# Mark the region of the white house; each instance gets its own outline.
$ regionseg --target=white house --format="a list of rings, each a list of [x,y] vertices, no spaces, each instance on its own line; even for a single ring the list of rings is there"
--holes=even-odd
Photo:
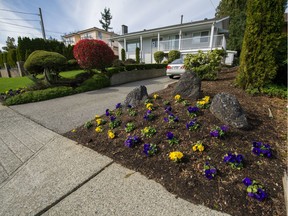
[[[136,47],[140,47],[140,56],[141,62],[150,63],[154,63],[154,53],[157,51],[162,51],[167,54],[171,50],[179,50],[183,56],[189,53],[195,53],[199,50],[206,51],[216,49],[226,49],[226,37],[228,34],[229,16],[221,19],[206,19],[199,21],[192,22],[146,30],[136,32],[128,33],[128,27],[122,24],[122,35],[112,37],[111,39],[118,42],[119,59],[121,59],[121,53],[122,47],[126,52],[126,58],[130,58],[135,59],[135,53]],[[234,53],[234,51],[227,51],[228,53],[226,64],[232,64]]]

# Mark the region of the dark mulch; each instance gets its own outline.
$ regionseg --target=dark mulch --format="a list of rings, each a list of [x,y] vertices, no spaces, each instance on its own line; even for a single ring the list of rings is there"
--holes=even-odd
[[[115,161],[129,168],[139,172],[161,184],[170,192],[193,203],[202,204],[216,210],[225,212],[234,215],[286,215],[282,179],[286,164],[287,149],[286,144],[286,101],[281,99],[262,96],[250,96],[242,90],[234,87],[233,82],[236,75],[235,69],[221,71],[218,81],[202,81],[202,93],[211,97],[220,92],[227,92],[235,95],[246,112],[250,123],[254,127],[247,131],[230,128],[228,135],[225,139],[218,139],[210,137],[209,131],[214,125],[224,125],[210,113],[209,109],[204,109],[197,119],[202,124],[198,131],[193,132],[186,130],[186,124],[190,119],[186,114],[187,106],[174,102],[174,97],[171,93],[175,84],[170,85],[167,89],[157,92],[162,99],[152,100],[156,108],[153,112],[156,116],[155,120],[149,122],[143,119],[146,109],[144,105],[136,108],[139,114],[135,117],[130,116],[125,112],[119,117],[122,122],[121,126],[113,130],[117,134],[115,139],[109,139],[107,135],[108,123],[103,126],[104,130],[101,134],[95,132],[96,122],[93,120],[93,125],[89,130],[83,127],[77,128],[75,132],[67,132],[65,136],[111,158]],[[261,202],[247,196],[246,188],[242,181],[246,176],[259,181],[264,185],[269,196],[265,201]],[[143,138],[140,144],[131,149],[123,145],[128,135],[136,135],[141,136],[140,130],[147,126],[154,126],[158,132],[151,138]],[[273,157],[269,159],[257,156],[251,153],[252,141],[259,141],[271,144],[273,151]],[[245,165],[242,170],[233,169],[223,162],[223,156],[229,152],[236,152],[244,156]],[[170,101],[174,113],[180,120],[173,129],[162,119],[168,115],[164,111],[163,101]],[[208,161],[217,168],[218,174],[214,179],[208,180],[203,174],[203,164]],[[143,152],[143,143],[152,143],[157,144],[159,151],[157,155],[148,158]],[[169,152],[178,150],[184,153],[185,157],[180,163],[175,163],[169,160]],[[179,145],[169,146],[166,138],[167,130],[173,132],[180,141]],[[203,141],[205,148],[204,152],[193,152],[191,146],[198,140]],[[136,126],[135,130],[129,134],[125,133],[124,126],[128,122],[134,122]],[[272,110],[274,118],[268,117],[268,107]],[[194,106],[196,101],[189,101]],[[105,115],[101,117],[109,121]]]

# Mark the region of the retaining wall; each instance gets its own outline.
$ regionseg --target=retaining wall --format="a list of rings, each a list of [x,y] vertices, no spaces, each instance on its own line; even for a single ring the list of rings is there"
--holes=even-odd
[[[112,75],[111,79],[110,77],[110,82],[111,86],[118,85],[130,82],[143,80],[153,78],[164,76],[166,75],[166,70],[165,68],[163,69],[159,69],[141,70],[137,70],[122,72]]]

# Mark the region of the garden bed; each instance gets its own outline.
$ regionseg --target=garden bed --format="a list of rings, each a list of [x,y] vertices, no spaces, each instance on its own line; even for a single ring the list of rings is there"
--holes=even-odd
[[[193,203],[205,205],[213,209],[235,215],[286,215],[282,179],[286,164],[287,149],[286,144],[286,134],[287,130],[286,119],[286,100],[261,96],[252,97],[240,89],[234,87],[233,82],[236,74],[235,70],[221,71],[218,81],[202,81],[203,94],[211,97],[220,92],[227,92],[236,96],[246,113],[252,128],[247,131],[229,128],[227,134],[222,139],[211,137],[210,132],[213,127],[224,125],[214,117],[208,109],[202,109],[197,117],[200,127],[194,131],[189,131],[185,125],[192,120],[187,114],[187,107],[183,102],[177,103],[172,92],[175,83],[167,88],[156,93],[161,97],[155,100],[151,94],[151,102],[154,108],[152,112],[155,116],[154,120],[148,121],[143,118],[147,111],[145,105],[133,108],[139,113],[134,117],[129,115],[125,108],[122,115],[115,117],[123,123],[112,130],[115,135],[114,139],[109,138],[107,134],[111,117],[104,115],[100,117],[108,122],[102,126],[103,132],[94,132],[97,125],[95,120],[92,121],[92,126],[88,129],[83,126],[63,135],[111,158],[115,161],[129,168],[139,172],[163,185],[170,192]],[[261,202],[247,195],[246,188],[242,181],[246,177],[257,180],[265,187],[268,197]],[[270,144],[272,151],[272,158],[256,156],[251,150],[253,141],[257,141]],[[234,169],[224,162],[224,157],[228,152],[242,154],[244,158],[244,167],[240,170]],[[172,112],[180,121],[173,124],[163,121],[169,115],[164,111],[168,100],[172,108]],[[218,169],[215,177],[210,180],[202,173],[206,162]],[[158,153],[149,157],[143,153],[143,146],[148,143],[157,145]],[[141,141],[131,148],[124,144],[129,135],[140,137]],[[141,132],[147,125],[155,128],[157,132],[151,138],[142,136]],[[169,159],[169,154],[174,151],[180,151],[185,155],[180,162],[174,162]],[[179,141],[179,144],[169,145],[167,138],[167,132],[172,132]],[[134,122],[135,130],[127,133],[124,127],[129,122]],[[199,141],[203,143],[204,151],[193,151],[193,147]],[[197,101],[188,101],[189,106],[195,106]],[[274,117],[270,119],[268,109],[270,108]]]

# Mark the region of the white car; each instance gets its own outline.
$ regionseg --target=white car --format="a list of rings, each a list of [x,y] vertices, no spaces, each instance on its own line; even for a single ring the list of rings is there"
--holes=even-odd
[[[177,59],[173,61],[167,65],[166,70],[166,75],[170,77],[169,78],[173,79],[174,76],[181,76],[185,71],[186,73],[186,70],[184,66],[184,62],[183,59]]]

